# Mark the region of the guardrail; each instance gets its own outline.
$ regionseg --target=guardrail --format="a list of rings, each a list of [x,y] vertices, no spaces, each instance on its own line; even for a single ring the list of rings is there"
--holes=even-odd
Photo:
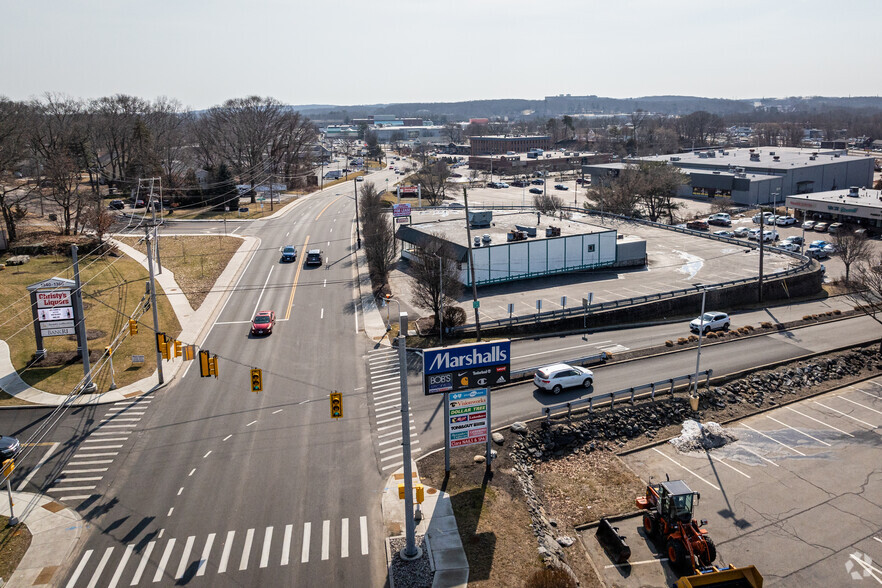
[[[570,365],[585,365],[591,363],[602,362],[606,360],[609,355],[605,352],[601,352],[601,353],[566,361],[560,362]],[[512,381],[532,375],[543,366],[538,366],[517,370],[511,370],[509,378]]]
[[[486,321],[480,324],[486,328],[517,325],[527,323],[537,323],[574,316],[591,315],[596,312],[627,307],[663,299],[680,297],[701,292],[705,288],[724,288],[759,282],[759,277],[750,277],[735,280],[680,289],[624,299],[592,304],[587,310],[583,307],[574,307]],[[578,213],[630,222],[719,241],[742,247],[758,249],[760,244],[734,238],[715,235],[701,231],[608,213],[571,207],[562,207],[561,211]],[[766,276],[766,280],[776,279],[800,273],[810,266],[812,261],[808,256],[798,253],[775,248],[775,253],[785,255],[800,261],[798,266]],[[488,205],[480,208],[486,210],[522,210],[531,206]],[[451,334],[475,328],[475,324],[465,324],[447,329]],[[417,210],[451,210],[444,207],[424,207]]]
[[[654,401],[657,390],[669,387],[668,393],[673,397],[677,382],[687,381],[691,385],[695,377],[694,373],[686,375],[628,388],[609,393],[597,394],[581,399],[544,408],[541,413],[548,421],[554,412],[561,414],[566,411],[567,418],[571,416],[573,407],[588,405],[589,411],[593,411],[595,401],[608,400],[610,408],[614,408],[615,400],[619,398],[628,398],[633,406],[635,399],[647,396],[644,390],[649,390],[648,396]],[[698,373],[705,376],[705,387],[707,387],[713,370],[709,369]]]

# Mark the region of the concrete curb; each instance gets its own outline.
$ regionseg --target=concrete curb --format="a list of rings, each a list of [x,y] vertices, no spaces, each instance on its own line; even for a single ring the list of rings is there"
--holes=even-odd
[[[13,492],[16,513],[20,520],[24,521],[32,535],[31,543],[23,558],[14,572],[5,585],[12,586],[53,586],[56,574],[65,570],[83,533],[85,524],[76,512],[47,497],[27,492]],[[0,505],[0,514],[9,516],[9,503],[4,499]]]

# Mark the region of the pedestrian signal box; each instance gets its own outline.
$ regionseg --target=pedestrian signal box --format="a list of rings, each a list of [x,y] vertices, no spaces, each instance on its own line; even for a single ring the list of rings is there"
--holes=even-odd
[[[262,380],[262,370],[256,368],[251,370],[251,391],[255,392],[255,393],[263,391]]]
[[[334,392],[330,394],[330,416],[335,419],[343,417],[342,394],[338,392]]]

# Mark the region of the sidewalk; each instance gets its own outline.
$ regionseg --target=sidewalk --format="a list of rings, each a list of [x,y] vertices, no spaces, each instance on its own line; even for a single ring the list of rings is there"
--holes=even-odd
[[[14,511],[19,520],[24,521],[32,535],[31,543],[19,565],[4,585],[9,587],[26,586],[50,586],[57,572],[64,569],[74,551],[85,525],[80,516],[74,511],[47,497],[25,492],[13,492]],[[5,495],[0,502],[0,514],[9,516],[9,502]]]
[[[194,311],[178,285],[171,271],[163,267],[161,274],[157,273],[155,279],[166,294],[181,327],[180,340],[189,343],[199,343],[211,325],[211,319],[221,311],[219,304],[229,288],[244,270],[246,261],[260,244],[260,239],[255,237],[237,237],[243,239],[243,243],[233,256],[199,309]],[[57,406],[67,401],[68,396],[48,393],[32,387],[23,381],[12,365],[8,344],[0,339],[0,375],[0,389],[13,397],[36,405]],[[76,406],[111,403],[148,393],[158,386],[158,371],[154,371],[150,376],[112,391],[93,394],[82,394],[70,403]],[[169,361],[163,360],[162,364],[165,383],[172,381],[187,364],[180,358]],[[119,249],[146,268],[148,268],[146,255],[125,244],[113,240]],[[22,408],[19,406],[8,406],[0,408],[9,409]]]
[[[423,517],[416,526],[415,533],[416,537],[423,536],[423,547],[428,553],[428,559],[433,575],[432,588],[464,588],[468,585],[469,567],[459,534],[449,495],[437,489],[425,486],[424,491],[425,498],[420,508]],[[404,481],[403,467],[394,472],[388,479],[382,495],[382,510],[386,529],[403,534],[405,528],[404,517],[404,502],[399,498],[398,485]],[[392,583],[391,566],[395,555],[389,547],[389,538],[387,538],[387,564],[390,568],[390,584]],[[412,462],[413,480],[415,484],[421,483],[416,462]]]

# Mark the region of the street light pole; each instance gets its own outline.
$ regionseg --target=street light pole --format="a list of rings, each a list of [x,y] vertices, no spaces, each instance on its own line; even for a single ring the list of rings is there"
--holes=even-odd
[[[700,366],[701,347],[704,331],[705,302],[707,289],[705,287],[702,292],[702,299],[700,320],[699,333],[699,337],[697,351],[696,365],[694,385],[694,396],[698,398],[698,377]]]
[[[359,217],[358,202],[357,185],[357,181],[355,178],[353,181],[354,185],[355,205],[356,220],[357,238],[357,249],[360,249],[361,245],[360,232]]]
[[[399,355],[399,374],[401,394],[401,416],[404,481],[404,489],[406,542],[405,547],[399,554],[403,560],[413,560],[421,556],[421,551],[415,544],[415,525],[413,509],[413,488],[410,435],[410,426],[407,382],[406,337],[408,326],[408,313],[399,311],[399,335],[396,339]]]

